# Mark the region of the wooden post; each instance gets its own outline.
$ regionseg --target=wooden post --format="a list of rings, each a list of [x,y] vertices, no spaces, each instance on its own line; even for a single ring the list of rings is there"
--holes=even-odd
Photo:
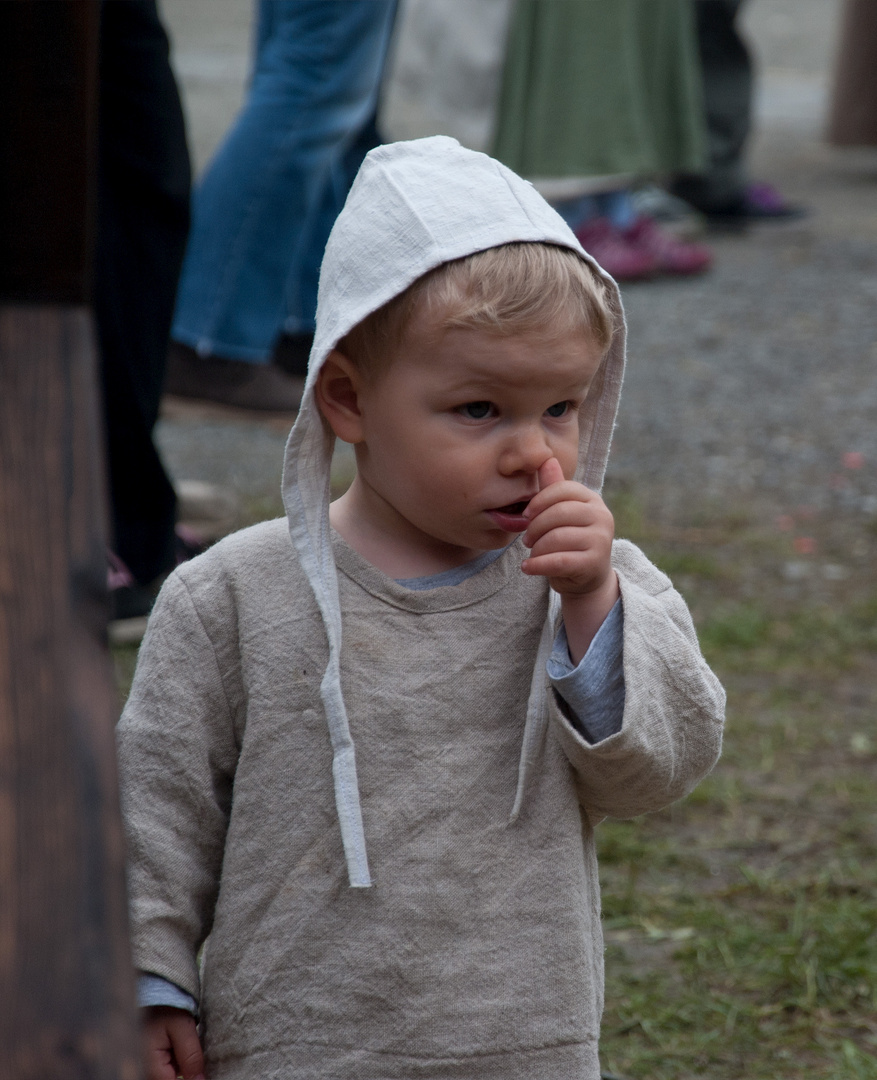
[[[116,703],[106,639],[107,618],[103,452],[92,319],[88,305],[99,5],[93,0],[60,3],[14,0],[0,4],[0,141],[7,150],[0,187],[0,1077],[19,1080],[138,1080],[140,1057],[127,930],[123,844],[117,796],[113,731]]]
[[[841,25],[837,52],[834,64],[833,83],[827,127],[827,141],[837,146],[877,146],[877,5],[871,0],[846,0],[841,12]]]

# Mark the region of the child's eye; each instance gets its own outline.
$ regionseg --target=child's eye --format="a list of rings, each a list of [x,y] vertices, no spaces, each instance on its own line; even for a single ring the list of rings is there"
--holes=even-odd
[[[493,407],[491,403],[486,401],[480,401],[476,402],[471,402],[459,407],[458,411],[463,415],[469,418],[478,420],[488,418],[492,413]]]
[[[563,401],[550,406],[546,411],[546,413],[553,418],[558,418],[564,416],[569,411],[570,405],[570,401]]]

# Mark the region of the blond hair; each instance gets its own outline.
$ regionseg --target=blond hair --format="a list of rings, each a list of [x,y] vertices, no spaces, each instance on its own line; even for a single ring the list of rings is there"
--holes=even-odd
[[[415,314],[422,311],[437,332],[452,328],[476,329],[503,336],[533,333],[552,337],[573,333],[588,334],[604,354],[611,342],[616,321],[610,293],[603,279],[583,258],[571,249],[546,243],[516,242],[491,248],[437,266],[353,328],[339,343],[337,348],[353,362],[362,373],[372,378],[386,369]]]

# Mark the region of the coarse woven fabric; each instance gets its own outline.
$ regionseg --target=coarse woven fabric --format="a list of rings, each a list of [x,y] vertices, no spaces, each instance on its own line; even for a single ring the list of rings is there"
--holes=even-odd
[[[686,606],[667,580],[633,545],[617,542],[613,556],[622,587],[626,700],[622,730],[594,747],[582,740],[547,693],[549,720],[518,819],[510,824],[536,647],[549,609],[546,582],[520,574],[520,541],[486,569],[459,585],[418,592],[398,586],[334,538],[345,630],[339,671],[358,751],[360,793],[374,876],[373,889],[349,889],[331,782],[332,747],[318,696],[329,648],[309,580],[290,546],[285,522],[277,520],[234,535],[171,575],[156,605],[118,734],[123,792],[131,858],[132,936],[136,966],[178,984],[199,1000],[204,1021],[207,1076],[221,1080],[404,1080],[408,1078],[597,1080],[603,961],[593,827],[603,815],[630,816],[656,809],[685,794],[710,769],[720,750],[723,692],[701,657]],[[195,958],[206,937],[201,973]]]
[[[539,180],[567,177],[611,177],[699,171],[705,163],[706,139],[703,98],[692,0],[517,0],[511,19],[493,149],[494,155],[520,174]]]

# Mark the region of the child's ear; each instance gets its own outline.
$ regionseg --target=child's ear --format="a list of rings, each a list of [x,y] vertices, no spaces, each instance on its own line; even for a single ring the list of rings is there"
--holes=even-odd
[[[359,399],[361,376],[349,359],[337,350],[332,350],[321,367],[315,389],[319,409],[337,437],[346,442],[355,444],[363,440],[363,427]]]

